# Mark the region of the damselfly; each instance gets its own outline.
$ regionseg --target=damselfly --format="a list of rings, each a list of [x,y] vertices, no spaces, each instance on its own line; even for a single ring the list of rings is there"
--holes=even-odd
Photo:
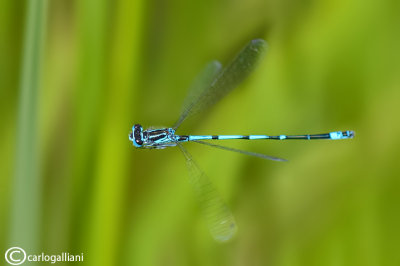
[[[182,143],[190,141],[207,145],[213,147],[271,160],[280,161],[287,161],[284,159],[266,155],[227,147],[204,141],[202,140],[229,140],[234,139],[257,140],[271,139],[272,140],[294,140],[302,139],[306,140],[323,139],[327,139],[336,140],[354,138],[354,132],[350,130],[344,131],[338,131],[320,134],[286,135],[268,136],[270,135],[179,135],[175,133],[177,129],[185,119],[193,115],[207,109],[217,102],[236,87],[253,71],[264,54],[267,46],[265,40],[257,39],[252,41],[244,47],[228,66],[222,69],[221,65],[218,61],[214,61],[208,64],[204,71],[201,73],[186,97],[183,110],[179,118],[173,127],[156,129],[150,129],[144,130],[140,124],[136,124],[132,127],[132,131],[129,135],[129,139],[136,148],[159,149],[163,149],[167,147],[178,146],[185,156],[187,165],[189,170],[190,181],[193,185],[201,207],[207,222],[210,231],[215,240],[222,242],[229,240],[235,233],[237,229],[233,215],[218,193],[206,176],[193,160],[189,152],[183,147]]]

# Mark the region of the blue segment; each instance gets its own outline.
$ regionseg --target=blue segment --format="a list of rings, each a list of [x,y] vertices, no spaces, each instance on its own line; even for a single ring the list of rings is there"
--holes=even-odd
[[[223,140],[236,139],[240,139],[244,137],[241,135],[220,135],[219,137],[218,135],[218,139]]]
[[[355,134],[355,132],[350,130],[347,131],[348,137],[349,138],[354,138]]]
[[[349,131],[343,131],[333,132],[329,133],[331,139],[335,140],[340,139],[349,139],[353,138],[355,134],[354,131],[353,131],[347,130]]]
[[[282,140],[286,139],[286,135],[281,135],[280,134],[279,139]]]
[[[203,140],[212,139],[212,136],[208,135],[203,135],[205,136],[198,135],[200,136],[189,136],[189,141],[199,140]]]
[[[343,137],[343,136],[342,132],[330,132],[329,134],[331,139],[334,140],[338,139],[342,139]]]
[[[249,138],[251,140],[263,139],[267,139],[270,137],[266,135],[250,135]]]
[[[332,140],[345,139],[353,138],[354,136],[354,132],[352,131],[339,131],[335,132],[331,132],[329,133],[330,137]]]

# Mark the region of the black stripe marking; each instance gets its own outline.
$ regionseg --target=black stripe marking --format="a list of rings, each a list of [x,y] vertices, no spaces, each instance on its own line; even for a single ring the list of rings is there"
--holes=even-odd
[[[215,135],[214,136],[213,134],[212,139],[215,140],[219,139],[219,136]]]
[[[185,135],[181,135],[180,137],[179,135],[178,141],[188,141],[189,137],[190,136]]]
[[[152,133],[149,137],[150,140],[155,141],[165,138],[168,135],[164,132],[163,132],[159,134],[156,134]]]

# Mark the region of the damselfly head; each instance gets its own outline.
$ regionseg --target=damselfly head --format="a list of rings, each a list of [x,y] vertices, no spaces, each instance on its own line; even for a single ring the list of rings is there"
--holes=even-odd
[[[136,124],[132,127],[132,131],[129,135],[129,140],[132,141],[134,146],[138,148],[142,147],[143,143],[143,129],[141,125],[140,124]]]

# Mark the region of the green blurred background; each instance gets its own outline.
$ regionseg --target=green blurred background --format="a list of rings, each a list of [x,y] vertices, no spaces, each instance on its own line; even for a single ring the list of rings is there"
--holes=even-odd
[[[150,1],[130,0],[113,1],[99,0],[15,1],[0,1],[0,211],[0,248],[4,251],[13,246],[20,246],[30,253],[58,254],[62,252],[83,253],[86,265],[400,265],[399,120],[400,108],[400,2],[388,0],[293,1],[257,0]],[[252,38],[265,38],[271,48],[255,74],[199,121],[190,121],[180,129],[180,133],[213,134],[277,134],[316,133],[351,129],[356,131],[356,139],[339,141],[257,142],[224,141],[229,146],[286,158],[288,163],[266,161],[195,144],[186,145],[231,208],[239,227],[236,237],[227,244],[216,243],[209,234],[188,182],[184,159],[178,148],[152,151],[135,150],[127,138],[132,125],[139,122],[146,126],[171,126],[178,117],[187,88],[206,62],[216,58],[225,63]]]

